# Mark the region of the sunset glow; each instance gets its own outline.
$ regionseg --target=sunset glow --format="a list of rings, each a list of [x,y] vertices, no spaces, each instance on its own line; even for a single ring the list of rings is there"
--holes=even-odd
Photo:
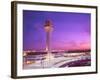
[[[53,28],[51,42],[51,49],[54,50],[65,50],[82,49],[90,49],[91,45],[91,28],[89,27],[91,27],[90,23],[91,25],[90,19],[91,21],[91,15],[88,13],[79,13],[63,12],[55,12],[41,11],[37,11],[23,10],[23,49],[24,51],[31,50],[45,50],[46,48],[46,36],[45,38],[46,34],[44,28],[44,24],[45,20],[50,19],[52,22]]]

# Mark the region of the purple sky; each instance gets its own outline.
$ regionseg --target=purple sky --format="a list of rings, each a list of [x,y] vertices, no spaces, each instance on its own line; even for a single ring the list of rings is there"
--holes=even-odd
[[[50,21],[51,19],[54,28],[52,32],[52,36],[51,40],[52,42],[51,44],[52,50],[60,50],[77,49],[89,49],[90,47],[90,38],[91,34],[90,30],[91,24],[90,26],[91,15],[87,13],[78,13],[62,12],[53,12],[41,11],[37,11],[23,10],[23,49],[26,50],[45,50],[46,40],[46,34],[44,29],[44,25],[45,21],[49,19]]]

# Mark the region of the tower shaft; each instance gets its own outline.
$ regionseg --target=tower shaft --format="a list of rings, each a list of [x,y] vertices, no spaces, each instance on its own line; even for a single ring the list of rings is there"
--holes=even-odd
[[[50,41],[51,37],[51,33],[49,32],[47,32],[46,35],[46,49],[47,53],[51,53],[51,39]]]

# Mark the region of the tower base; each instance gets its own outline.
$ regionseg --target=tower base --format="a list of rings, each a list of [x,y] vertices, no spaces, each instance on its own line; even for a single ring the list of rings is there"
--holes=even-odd
[[[49,52],[49,53],[46,54],[45,58],[46,58],[44,62],[45,62],[44,66],[49,68],[50,67],[54,66],[53,65],[54,55],[53,54]]]

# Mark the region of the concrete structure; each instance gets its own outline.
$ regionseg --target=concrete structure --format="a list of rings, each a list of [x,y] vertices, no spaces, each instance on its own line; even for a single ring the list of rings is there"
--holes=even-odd
[[[51,52],[51,34],[53,30],[53,28],[52,24],[50,20],[46,20],[44,27],[46,34],[46,49],[47,55],[46,56],[46,60],[50,60],[49,61],[52,59],[53,59],[53,54]],[[49,64],[50,64],[51,63],[49,63]]]

